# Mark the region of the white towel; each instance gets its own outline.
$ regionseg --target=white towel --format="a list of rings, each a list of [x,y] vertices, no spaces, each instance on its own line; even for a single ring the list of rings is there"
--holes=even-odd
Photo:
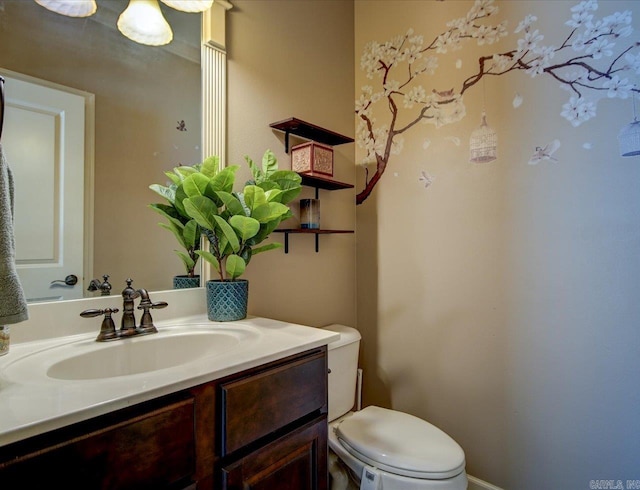
[[[12,174],[0,144],[0,325],[18,323],[28,319],[27,305],[22,287],[16,272],[15,263],[15,243],[13,221],[14,187]]]

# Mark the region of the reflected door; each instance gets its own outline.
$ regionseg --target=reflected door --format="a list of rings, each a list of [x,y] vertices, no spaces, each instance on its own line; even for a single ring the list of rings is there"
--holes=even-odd
[[[6,110],[2,145],[15,180],[15,214],[16,264],[26,297],[29,302],[81,298],[83,294],[85,120],[86,96],[5,75]],[[76,275],[79,281],[74,285],[64,283],[65,277]]]

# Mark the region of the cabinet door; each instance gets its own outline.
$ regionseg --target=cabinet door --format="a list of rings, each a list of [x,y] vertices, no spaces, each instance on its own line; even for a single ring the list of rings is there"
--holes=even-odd
[[[242,458],[238,461],[221,467],[222,490],[327,490],[327,425],[326,416],[321,416]]]
[[[173,488],[183,488],[191,482],[195,471],[194,454],[194,399],[187,399],[123,420],[111,421],[107,424],[97,423],[93,430],[59,441],[54,439],[15,458],[4,461],[0,457],[0,488],[15,489],[21,488],[32,489],[53,487],[77,490],[129,489],[133,490]]]

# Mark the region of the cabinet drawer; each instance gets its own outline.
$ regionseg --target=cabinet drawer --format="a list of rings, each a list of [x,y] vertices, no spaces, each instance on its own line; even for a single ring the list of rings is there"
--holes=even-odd
[[[9,488],[48,488],[54,481],[60,488],[75,489],[159,489],[191,480],[195,472],[194,427],[194,399],[186,399],[118,422],[113,420],[107,425],[94,427],[91,431],[65,440],[53,441],[5,463],[0,462],[0,481]]]
[[[221,384],[221,456],[225,456],[264,436],[316,411],[326,411],[327,399],[327,371],[326,348],[308,356],[252,375],[238,380]]]

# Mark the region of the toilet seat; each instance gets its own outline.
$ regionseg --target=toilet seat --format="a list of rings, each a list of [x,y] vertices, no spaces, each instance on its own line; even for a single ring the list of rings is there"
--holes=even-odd
[[[372,466],[397,475],[428,480],[441,480],[454,477],[464,471],[465,461],[463,450],[453,439],[440,429],[423,420],[408,414],[375,406],[370,406],[343,419],[335,430],[338,438],[343,447],[355,457]]]

